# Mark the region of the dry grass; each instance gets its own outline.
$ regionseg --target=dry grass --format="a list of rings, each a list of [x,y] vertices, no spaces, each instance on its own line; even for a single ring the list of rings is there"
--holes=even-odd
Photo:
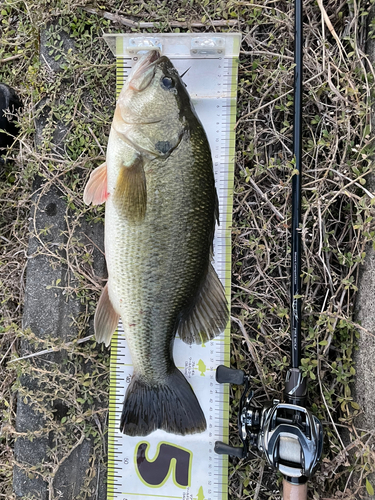
[[[360,410],[350,394],[355,372],[353,355],[359,330],[353,316],[359,269],[364,259],[366,245],[374,242],[371,181],[374,136],[371,129],[370,112],[374,78],[365,54],[367,11],[373,2],[355,1],[338,3],[333,0],[318,2],[305,1],[305,37],[303,229],[304,339],[303,369],[309,377],[309,405],[326,426],[323,464],[310,484],[310,498],[358,498],[365,493],[367,476],[375,470],[374,435],[356,428],[356,416]],[[21,334],[32,341],[32,336],[21,328],[33,176],[37,173],[45,181],[44,189],[57,184],[69,206],[67,234],[72,236],[84,218],[102,219],[101,208],[93,215],[82,206],[82,188],[91,169],[99,164],[104,153],[114,101],[115,71],[113,60],[100,37],[103,32],[131,30],[79,9],[88,2],[28,2],[4,0],[1,6],[3,19],[0,49],[0,79],[16,88],[25,104],[20,121],[19,147],[10,152],[12,160],[0,174],[0,408],[3,424],[0,440],[0,497],[11,498],[15,409],[15,399],[13,387],[17,373],[9,361],[17,352]],[[281,395],[289,353],[289,230],[292,165],[293,2],[257,1],[176,1],[126,2],[102,1],[105,10],[135,21],[157,22],[156,31],[171,31],[171,22],[200,21],[207,26],[200,30],[227,30],[210,24],[217,19],[237,20],[243,34],[238,91],[237,158],[233,227],[232,364],[251,373],[259,399]],[[45,432],[55,430],[62,455],[51,454],[49,471],[54,471],[64,455],[69,453],[85,432],[97,437],[97,450],[102,457],[101,435],[83,403],[96,400],[106,393],[108,361],[90,344],[67,346],[69,369],[40,374],[40,381],[47,384],[64,379],[65,389],[75,391],[76,397],[63,431],[48,412]],[[80,297],[86,308],[77,328],[84,338],[86,321],[94,309],[100,286],[92,267],[93,247],[68,237],[64,249],[65,261],[74,279],[67,292]],[[280,481],[256,452],[249,461],[232,462],[230,473],[230,499],[280,499],[275,480]],[[46,34],[52,56],[63,69],[57,73],[39,59],[39,34],[46,22],[59,19],[57,27],[49,26]],[[98,396],[94,392],[94,381],[69,378],[69,370],[75,370],[88,360],[101,382]],[[50,146],[57,120],[65,125],[65,147],[60,149]],[[238,407],[239,391],[233,388],[231,438],[236,443],[235,413]],[[65,32],[70,34],[78,51],[68,52],[59,44]],[[35,118],[43,115],[46,125],[42,138],[35,142]],[[20,363],[18,370],[36,375],[39,365],[33,360]],[[57,265],[62,257],[44,245],[51,262]],[[46,392],[40,389],[40,404],[50,405]],[[69,395],[56,386],[61,401]],[[50,339],[44,347],[55,345]]]

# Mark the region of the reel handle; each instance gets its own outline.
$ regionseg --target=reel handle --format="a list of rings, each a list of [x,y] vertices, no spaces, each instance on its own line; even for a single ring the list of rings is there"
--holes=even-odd
[[[245,374],[242,370],[234,369],[227,367],[223,365],[218,365],[216,372],[216,381],[219,383],[229,383],[237,385],[243,385],[245,380]]]
[[[307,498],[307,483],[301,484],[293,484],[288,481],[285,479],[283,479],[283,500],[306,500]]]
[[[222,455],[226,455],[235,456],[239,458],[244,458],[246,455],[245,451],[243,447],[236,447],[232,446],[220,441],[216,441],[214,449],[215,453]]]

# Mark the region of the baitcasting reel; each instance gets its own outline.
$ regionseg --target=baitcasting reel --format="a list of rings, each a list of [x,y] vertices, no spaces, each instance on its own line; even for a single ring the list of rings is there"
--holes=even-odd
[[[249,386],[249,379],[242,370],[236,370],[220,365],[216,372],[216,380],[220,383],[229,383],[245,386],[240,402],[238,417],[238,427],[243,447],[234,447],[219,441],[215,442],[215,452],[219,454],[226,454],[242,458],[247,456],[250,448],[253,447],[264,453],[269,464],[280,471],[289,482],[296,484],[303,484],[314,472],[321,456],[323,444],[323,430],[322,425],[318,419],[302,406],[306,395],[305,382],[300,371],[293,368],[289,369],[286,384],[285,398],[287,402],[283,403],[276,399],[266,404],[262,407],[252,403],[254,393]]]

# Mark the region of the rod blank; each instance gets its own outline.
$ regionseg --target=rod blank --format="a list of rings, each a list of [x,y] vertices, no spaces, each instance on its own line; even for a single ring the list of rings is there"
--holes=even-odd
[[[295,161],[295,169],[299,173],[293,176],[292,183],[292,232],[291,236],[292,240],[291,267],[291,337],[292,341],[291,352],[291,368],[299,368],[301,361],[301,299],[296,297],[301,295],[301,235],[299,230],[301,222],[301,188],[302,166],[302,107],[303,49],[302,0],[295,0],[295,22],[294,55],[295,68],[294,69],[294,117],[293,140],[293,149]]]

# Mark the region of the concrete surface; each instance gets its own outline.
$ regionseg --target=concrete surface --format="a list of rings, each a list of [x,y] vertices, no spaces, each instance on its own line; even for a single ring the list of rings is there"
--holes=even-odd
[[[359,330],[360,337],[358,343],[358,350],[355,355],[356,367],[356,380],[353,394],[354,398],[359,404],[361,408],[361,413],[355,420],[355,428],[368,430],[373,432],[375,428],[375,252],[371,245],[368,245],[366,249],[366,256],[364,264],[360,269],[359,289],[356,302],[356,319],[370,334],[362,330]],[[368,40],[366,46],[366,52],[369,56],[371,62],[375,67],[375,40]],[[375,193],[375,176],[367,177],[367,188],[370,192]],[[372,134],[375,134],[375,107],[373,107],[372,118]],[[372,8],[368,17],[368,27],[375,14],[375,9]],[[375,485],[375,473],[368,477],[372,485]],[[374,498],[374,496],[368,496],[367,498]]]
[[[23,327],[28,328],[39,338],[45,338],[49,336],[58,337],[66,342],[79,333],[73,328],[71,318],[80,315],[82,306],[79,300],[67,300],[62,289],[46,288],[60,278],[62,288],[68,278],[68,271],[65,266],[52,267],[48,256],[37,253],[41,243],[33,236],[29,243],[29,257],[26,284]],[[64,233],[66,229],[65,219],[66,205],[57,189],[53,188],[40,199],[38,208],[30,215],[36,219],[37,230],[52,225],[50,232],[41,237],[54,250],[58,244],[66,243],[66,237]],[[54,480],[54,489],[62,493],[61,500],[73,500],[78,493],[85,477],[85,473],[89,466],[89,461],[93,443],[86,439],[69,457],[60,468]],[[18,463],[30,466],[46,461],[48,448],[53,446],[53,436],[36,438],[31,441],[22,437],[17,439],[15,445],[15,456]],[[14,470],[13,487],[18,499],[30,494],[41,500],[48,499],[48,485],[36,474],[31,477],[20,468],[16,466]],[[43,415],[34,411],[32,402],[19,396],[17,403],[16,429],[18,432],[35,431],[42,429],[45,423]],[[91,227],[85,224],[81,229],[82,235],[87,235],[92,241],[103,242],[103,226],[98,224]],[[42,368],[46,362],[55,362],[61,366],[65,355],[63,350],[43,356],[37,363]],[[103,255],[97,249],[94,258],[97,275],[104,275],[105,267]],[[25,388],[37,391],[38,383],[28,376],[21,376],[20,382]],[[28,354],[36,348],[23,339],[21,343],[20,355]],[[68,409],[61,402],[55,401],[53,409],[62,417]],[[101,479],[100,484],[101,496],[92,498],[105,499],[105,471],[101,471]]]
[[[360,424],[363,428],[375,430],[375,317],[375,252],[370,244],[366,249],[366,255],[365,262],[361,269],[359,284],[359,290],[356,303],[357,315],[357,319],[365,329],[372,333],[372,335],[361,330],[356,357],[356,382],[355,391],[358,402],[361,406],[363,413],[359,418]],[[369,56],[371,62],[375,67],[375,40],[367,40],[366,52]],[[375,193],[375,176],[367,177],[367,187],[371,192]],[[372,132],[374,135],[375,127],[375,108],[374,106],[372,117]],[[371,9],[368,21],[369,24],[375,16],[375,9]]]
[[[357,299],[357,319],[364,328],[373,334],[373,336],[361,330],[358,345],[358,350],[355,357],[356,361],[356,377],[355,394],[357,402],[361,405],[362,414],[356,420],[359,427],[373,431],[375,428],[375,369],[375,332],[375,252],[372,248],[368,248],[365,263],[361,272],[359,291]]]
[[[29,242],[23,325],[23,329],[30,328],[37,338],[58,337],[64,342],[77,336],[77,332],[72,324],[72,317],[77,317],[83,310],[79,299],[67,299],[61,288],[46,288],[60,278],[60,287],[64,287],[68,279],[72,279],[66,266],[52,266],[47,254],[39,251],[42,247],[40,242],[35,236],[31,236]],[[15,443],[15,458],[18,465],[14,467],[13,486],[17,499],[30,498],[44,500],[51,498],[48,485],[38,473],[30,474],[27,468],[47,461],[48,449],[53,447],[53,434],[46,437],[34,437],[32,441],[25,437],[19,437]],[[30,217],[32,230],[34,218],[38,234],[42,228],[50,227],[49,231],[40,233],[42,242],[54,252],[62,243],[62,249],[67,240],[66,229],[66,204],[57,188],[53,187],[40,198],[40,190],[43,186],[41,178],[37,177],[34,182],[33,208]],[[85,439],[60,466],[53,481],[53,497],[62,500],[72,500],[76,498],[80,490],[90,465],[89,461],[93,450],[93,442],[89,439]],[[36,411],[32,401],[25,399],[19,393],[17,402],[16,430],[23,433],[27,431],[35,432],[44,427],[45,417]],[[84,222],[75,237],[87,244],[86,235],[100,247],[103,247],[103,228],[101,224],[90,225]],[[97,475],[92,481],[91,494],[86,495],[87,500],[106,500],[106,469],[103,465],[101,470],[97,470]],[[63,350],[43,356],[36,361],[39,367],[47,366],[48,362],[58,363],[61,367],[65,354]],[[94,248],[94,270],[97,276],[105,276],[105,262],[101,250]],[[51,71],[58,71],[55,60],[48,57],[48,50],[44,47],[45,33],[41,34],[41,62],[48,65]],[[57,152],[62,149],[66,126],[57,124],[53,142]],[[29,390],[38,390],[38,382],[29,376],[22,375],[19,383]],[[39,349],[23,339],[18,353],[22,356]],[[36,144],[41,142],[45,120],[43,116],[36,122]],[[69,410],[61,401],[55,400],[53,408],[60,418]],[[66,50],[74,46],[67,36],[63,43]]]

